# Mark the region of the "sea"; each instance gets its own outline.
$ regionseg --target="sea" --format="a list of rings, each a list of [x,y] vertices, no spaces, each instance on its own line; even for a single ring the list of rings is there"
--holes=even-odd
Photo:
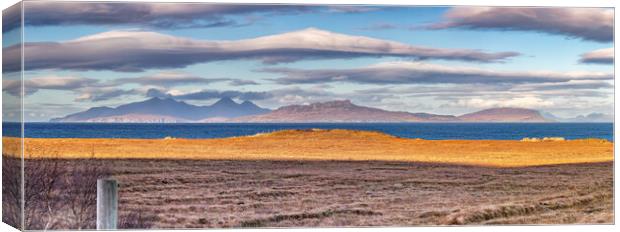
[[[418,138],[432,140],[447,140],[451,139],[474,140],[519,140],[526,137],[563,137],[567,139],[594,138],[606,139],[614,142],[613,129],[613,123],[206,123],[202,124],[190,123],[164,123],[160,124],[156,123],[33,123],[24,124],[25,137],[32,138],[132,138],[153,139],[169,137],[196,139],[237,137],[291,129],[343,129],[376,131],[404,138]],[[20,123],[3,122],[3,136],[11,136],[18,137],[20,133]]]

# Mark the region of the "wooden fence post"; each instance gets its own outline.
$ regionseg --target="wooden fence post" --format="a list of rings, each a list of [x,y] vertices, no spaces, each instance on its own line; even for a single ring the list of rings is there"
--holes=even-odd
[[[97,230],[113,230],[117,228],[118,191],[118,185],[116,180],[112,179],[98,179],[97,182],[97,219],[96,224]]]

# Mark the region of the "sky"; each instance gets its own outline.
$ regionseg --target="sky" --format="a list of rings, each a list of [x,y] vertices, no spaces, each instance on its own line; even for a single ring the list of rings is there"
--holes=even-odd
[[[223,97],[230,97],[238,102],[251,101],[262,107],[273,109],[287,105],[349,99],[355,104],[388,110],[458,115],[492,107],[518,107],[536,109],[564,118],[595,113],[613,114],[613,9],[603,8],[404,7],[356,6],[255,5],[155,3],[25,2],[24,114],[26,121],[43,121],[99,106],[116,106],[155,97],[164,97],[199,105],[209,105]],[[13,12],[5,10],[3,24],[3,74],[3,98],[9,103],[19,96],[19,22],[5,20]],[[15,113],[5,108],[4,117],[10,119]]]

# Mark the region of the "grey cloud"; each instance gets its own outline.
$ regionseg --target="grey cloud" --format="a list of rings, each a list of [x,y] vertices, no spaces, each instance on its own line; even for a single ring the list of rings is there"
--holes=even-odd
[[[613,31],[614,13],[612,8],[582,8],[560,7],[457,7],[448,11],[444,16],[444,21],[430,26],[428,28],[435,29],[456,28],[531,31],[562,35],[574,38],[579,38],[585,40],[604,42],[609,42],[613,41]]]
[[[436,100],[440,100],[455,101],[463,98],[500,96],[505,97],[509,97],[536,96],[543,99],[556,98],[564,98],[568,99],[580,97],[586,97],[609,98],[613,93],[613,85],[607,81],[595,80],[572,80],[567,82],[551,83],[512,83],[496,84],[492,83],[484,84],[449,84],[435,85],[431,84],[410,86],[391,86],[363,89],[355,91],[357,95],[380,96],[393,96],[418,98],[429,97]]]
[[[22,3],[24,2],[19,2],[7,8],[2,11],[2,24],[3,32],[6,32],[13,29],[18,28],[21,26],[21,21]]]
[[[237,79],[232,79],[234,80],[230,80],[229,84],[235,86],[253,85],[258,85],[260,84],[256,82],[251,80]]]
[[[53,90],[72,90],[92,85],[98,83],[98,80],[89,78],[71,77],[62,77],[53,76],[49,77],[44,77],[32,78],[24,81],[24,94],[29,95],[33,94],[42,89]],[[21,80],[3,80],[3,91],[15,96],[20,96],[21,88]]]
[[[591,64],[613,64],[614,62],[614,48],[607,48],[605,49],[601,49],[589,52],[582,54],[580,59],[579,61],[580,63]]]
[[[88,87],[77,90],[80,95],[76,99],[76,101],[93,101],[91,102],[103,101],[115,98],[126,95],[137,95],[140,91],[133,89],[128,90],[111,87],[95,88],[91,87]]]
[[[382,30],[389,30],[398,28],[400,26],[389,23],[374,23],[365,27],[359,28],[362,30],[369,30],[373,31]]]
[[[143,85],[149,85],[167,87],[182,85],[193,84],[206,84],[215,82],[228,81],[232,80],[228,78],[205,78],[197,76],[182,72],[161,72],[152,75],[139,77],[123,78],[115,79],[114,82],[119,85],[130,83],[135,83]]]
[[[24,87],[25,95],[30,95],[35,93],[40,90],[59,90],[70,91],[78,95],[75,101],[102,101],[126,95],[142,95],[164,97],[169,96],[160,89],[181,85],[194,84],[206,84],[214,82],[223,81],[237,82],[240,85],[258,84],[249,80],[242,80],[226,78],[204,78],[180,72],[162,72],[149,76],[126,78],[120,78],[104,82],[97,79],[67,76],[47,76],[31,78],[24,81],[25,89]],[[270,96],[262,92],[243,92],[235,91],[211,92],[207,91],[194,93],[178,96],[178,98],[191,99],[209,98],[209,93],[214,98],[225,96],[238,98],[243,100],[258,99],[262,99]],[[3,80],[3,91],[14,96],[20,96],[21,88],[21,80]],[[119,87],[130,83],[136,83],[145,87],[134,89],[124,89]],[[157,85],[160,88],[150,88]]]
[[[22,86],[21,80],[3,80],[2,83],[2,91],[14,96],[21,96]],[[31,94],[35,92],[32,92],[28,94]]]
[[[33,42],[25,44],[25,67],[29,70],[42,69],[89,70],[109,70],[129,72],[136,72],[152,68],[181,68],[192,64],[228,60],[253,59],[268,64],[284,63],[307,59],[324,59],[370,57],[399,57],[415,59],[433,59],[456,60],[475,62],[500,62],[519,54],[515,52],[505,52],[489,53],[477,50],[433,48],[414,46],[397,42],[366,37],[341,34],[317,29],[309,29],[249,39],[229,41],[213,41],[184,38],[144,31],[111,31],[62,42]],[[3,65],[10,71],[20,71],[19,56],[10,56],[19,54],[20,46],[11,46],[3,49],[9,56]]]
[[[267,68],[256,71],[276,73],[284,76],[273,80],[280,84],[312,84],[334,82],[347,82],[365,84],[422,84],[445,83],[461,84],[484,83],[533,83],[556,82],[567,82],[571,80],[611,80],[614,76],[610,73],[588,72],[513,72],[486,70],[474,68],[447,66],[416,62],[387,62],[364,67],[348,69],[318,69],[312,70],[281,68]]]
[[[355,93],[361,94],[372,95],[389,94],[403,96],[415,96],[419,97],[434,96],[459,96],[477,94],[484,92],[486,93],[491,92],[506,91],[510,89],[509,87],[493,85],[468,84],[464,85],[443,85],[439,86],[435,85],[427,85],[404,87],[397,88],[391,87],[383,87],[358,90]]]
[[[171,95],[166,93],[165,90],[164,90],[153,88],[149,89],[148,89],[145,95],[150,98],[156,97],[157,98],[167,98],[171,97]]]
[[[3,47],[2,56],[2,71],[4,75],[4,73],[17,72],[21,71],[22,68],[21,64],[22,58],[21,53],[22,55],[21,44],[22,43],[19,44],[6,47]]]
[[[570,80],[572,81],[557,83],[546,83],[528,84],[524,84],[512,87],[510,90],[512,91],[525,92],[537,92],[555,90],[569,90],[573,91],[578,90],[585,90],[608,89],[613,89],[614,86],[606,81],[588,80],[576,80],[578,81]]]
[[[135,89],[126,90],[117,87],[118,85],[114,83],[108,82],[103,83],[96,79],[79,77],[65,76],[44,76],[42,77],[38,77],[26,79],[24,82],[24,93],[26,96],[31,95],[41,90],[53,90],[70,91],[78,95],[75,100],[78,101],[100,101],[107,100],[125,95],[136,95],[141,92]],[[21,88],[21,80],[3,80],[3,91],[14,96],[20,96]]]
[[[321,86],[316,86],[307,88],[295,87],[289,87],[277,89],[270,91],[273,95],[278,96],[295,95],[307,97],[328,97],[326,98],[336,97],[334,93],[327,91]]]
[[[329,12],[340,13],[358,13],[369,12],[384,9],[387,7],[363,6],[365,5],[332,5],[327,7]]]
[[[225,98],[235,98],[243,101],[248,100],[261,100],[273,97],[270,92],[260,92],[250,91],[246,92],[240,91],[228,91],[206,90],[195,92],[180,94],[169,94],[161,90],[157,89],[148,89],[146,96],[149,97],[172,98],[178,100],[205,100]]]
[[[134,3],[112,2],[55,2],[36,1],[25,3],[25,25],[34,26],[65,25],[130,25],[169,29],[204,27],[214,27],[243,25],[245,23],[232,18],[236,16],[283,14],[315,11],[318,7],[299,5],[274,5],[230,4],[188,3],[181,4],[177,3]],[[8,22],[3,24],[3,32],[18,28],[20,23]]]

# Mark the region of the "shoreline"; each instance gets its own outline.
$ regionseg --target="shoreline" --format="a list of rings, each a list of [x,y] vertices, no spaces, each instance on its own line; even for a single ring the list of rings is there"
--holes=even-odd
[[[588,139],[532,142],[515,140],[429,140],[400,138],[378,132],[345,130],[286,130],[250,136],[210,139],[179,139],[175,138],[157,139],[71,139],[62,138],[46,139],[24,138],[26,159],[46,158],[87,159],[143,159],[234,160],[259,160],[310,161],[315,160],[330,161],[381,161],[438,163],[498,167],[510,167],[533,166],[560,164],[605,162],[614,160],[613,143],[603,139]],[[3,155],[18,154],[19,138],[3,137]]]

